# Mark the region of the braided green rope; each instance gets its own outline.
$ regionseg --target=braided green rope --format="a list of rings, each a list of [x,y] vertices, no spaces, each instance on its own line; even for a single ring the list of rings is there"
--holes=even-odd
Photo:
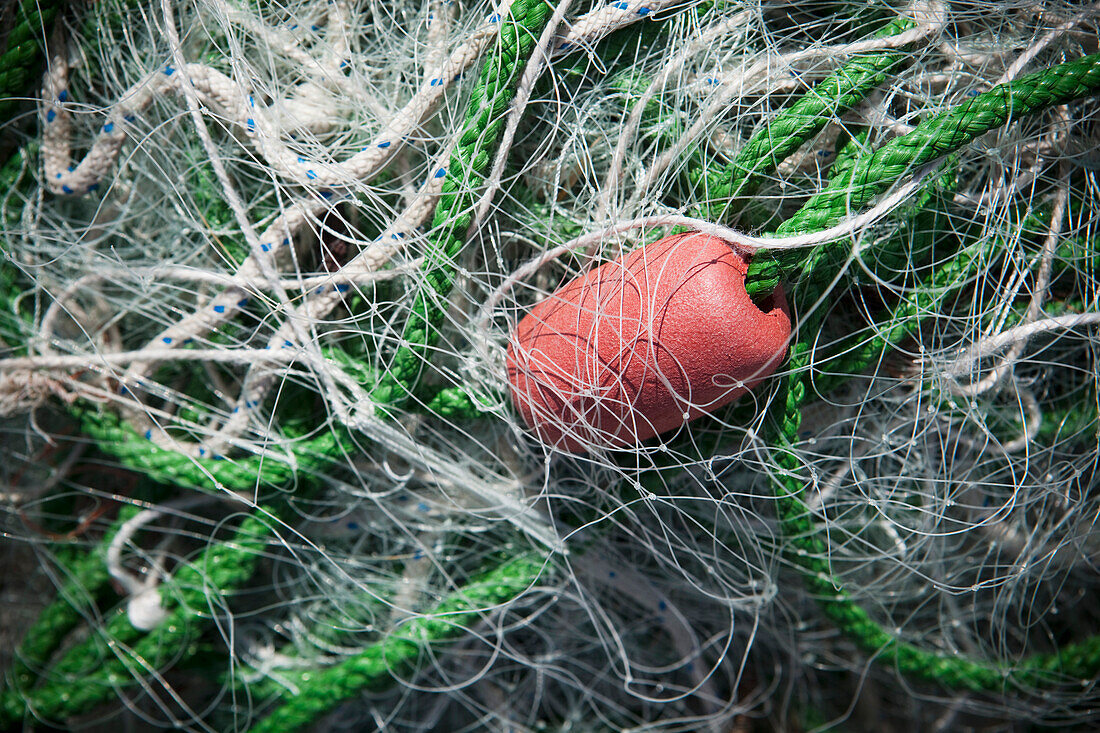
[[[16,17],[13,25],[4,39],[0,59],[0,127],[9,122],[24,103],[19,97],[26,96],[38,78],[44,58],[44,40],[52,27],[60,5],[60,0],[24,0],[12,6]]]
[[[99,449],[117,458],[123,464],[141,472],[157,482],[206,490],[224,490],[237,491],[254,489],[257,485],[284,486],[298,478],[319,475],[323,467],[330,466],[341,451],[350,450],[353,444],[348,436],[339,429],[324,430],[315,437],[294,442],[290,447],[291,462],[272,455],[254,454],[232,459],[196,458],[159,446],[143,437],[117,414],[94,406],[74,406],[73,411],[80,418],[82,432],[97,442]]]
[[[486,414],[479,406],[476,400],[466,391],[458,386],[441,390],[428,402],[427,409],[434,414],[445,419],[457,419],[466,420],[475,419]]]
[[[1061,646],[1055,653],[1034,655],[1010,667],[993,666],[950,654],[925,650],[892,635],[851,599],[831,571],[826,537],[804,500],[806,481],[800,476],[802,467],[793,449],[797,439],[810,376],[812,342],[825,311],[817,309],[799,324],[806,336],[791,347],[788,375],[775,405],[779,413],[772,442],[779,471],[773,475],[777,510],[789,560],[800,569],[807,588],[816,598],[826,616],[843,632],[883,662],[892,663],[903,674],[930,680],[949,688],[1005,693],[1010,690],[1052,686],[1067,679],[1072,684],[1095,677],[1100,671],[1100,636]],[[877,336],[859,348],[847,351],[839,371],[855,373],[903,339],[918,326],[924,314],[934,312],[952,292],[969,280],[996,252],[996,238],[966,247],[948,262],[939,266],[931,278],[895,308]],[[822,393],[831,387],[827,378],[818,377],[815,385]],[[803,264],[803,274],[821,260],[812,258]],[[806,294],[810,299],[821,295],[821,290]],[[811,278],[807,281],[821,287],[819,280]]]
[[[893,307],[888,314],[879,319],[875,334],[870,339],[860,336],[852,337],[835,349],[835,354],[817,362],[812,379],[813,386],[818,394],[827,394],[852,377],[861,372],[911,335],[927,317],[938,312],[949,297],[983,270],[991,266],[1004,245],[1003,238],[992,237],[961,249],[951,260],[937,265],[934,271],[917,284],[908,295]],[[1050,212],[1039,212],[1029,216],[1020,226],[1025,230],[1044,226]],[[821,371],[828,366],[829,372]]]
[[[1100,635],[1079,643],[1064,645],[1056,653],[1031,656],[1014,667],[991,666],[951,654],[925,650],[892,635],[851,599],[831,570],[824,534],[804,500],[806,481],[800,477],[801,465],[791,448],[796,441],[806,394],[806,376],[809,365],[809,345],[803,341],[792,346],[790,363],[791,375],[785,380],[784,399],[777,401],[781,411],[775,443],[776,462],[780,471],[774,477],[776,505],[781,528],[787,544],[787,556],[801,571],[806,588],[813,594],[828,618],[843,632],[882,662],[894,664],[902,674],[933,681],[948,688],[1004,693],[1019,688],[1049,687],[1064,678],[1076,683],[1093,678],[1100,672]]]
[[[138,513],[139,509],[133,506],[124,506],[96,549],[80,556],[65,569],[67,579],[59,589],[57,598],[41,612],[35,622],[26,633],[17,653],[9,677],[14,690],[28,689],[36,679],[38,670],[46,665],[52,655],[61,645],[67,635],[80,624],[92,601],[108,587],[109,576],[103,550],[117,533],[123,523]]]
[[[411,666],[427,644],[444,640],[462,632],[481,617],[483,609],[516,599],[538,578],[543,566],[541,559],[524,555],[500,566],[447,598],[428,614],[412,619],[380,641],[351,658],[320,671],[290,672],[289,676],[297,692],[250,730],[254,733],[279,733],[296,730],[315,721],[324,713],[363,690],[391,683],[394,675]]]
[[[853,167],[834,179],[776,231],[780,235],[819,231],[827,228],[852,212],[857,211],[907,173],[956,151],[982,134],[1003,125],[1011,119],[1094,94],[1100,89],[1100,54],[1093,54],[1072,62],[1061,64],[996,87],[922,122],[910,133],[889,141],[869,156],[859,159]],[[754,299],[765,296],[799,267],[807,256],[805,252],[792,249],[773,251],[753,258],[746,276],[746,289]]]
[[[470,225],[477,191],[490,165],[493,151],[505,121],[504,115],[514,96],[519,77],[542,29],[550,16],[550,7],[542,0],[514,0],[509,17],[501,26],[495,54],[486,60],[471,98],[463,127],[445,173],[442,191],[432,224],[433,233],[422,270],[427,287],[418,291],[402,337],[402,345],[394,356],[390,367],[371,395],[380,406],[400,406],[410,396],[432,347],[439,337],[439,328],[444,318],[447,298],[454,284],[454,260],[465,242],[466,230]]]
[[[735,198],[751,195],[758,189],[765,176],[777,169],[780,163],[842,113],[860,102],[869,92],[883,83],[887,75],[903,63],[908,56],[903,49],[892,49],[854,58],[801,96],[798,101],[755,132],[730,163],[717,173],[695,167],[689,175],[694,183],[703,180],[705,198],[697,207],[700,211],[696,215],[716,222],[724,219]],[[896,35],[915,26],[914,22],[905,18],[897,18],[875,34],[874,39]]]
[[[55,720],[79,714],[116,695],[119,687],[136,684],[149,672],[180,656],[190,656],[198,634],[205,623],[199,623],[208,612],[212,592],[214,597],[230,592],[251,577],[257,561],[274,528],[274,520],[259,518],[270,513],[262,510],[255,515],[245,518],[230,541],[209,543],[198,561],[181,566],[161,588],[162,605],[170,613],[153,631],[144,632],[134,627],[123,609],[117,611],[103,628],[84,641],[70,648],[65,655],[51,670],[45,683],[33,690],[5,690],[0,693],[0,727],[19,719],[26,713]]]
[[[936,312],[949,296],[971,279],[989,259],[996,246],[993,242],[964,248],[952,260],[937,267],[936,272],[917,286],[912,293],[896,305],[885,319],[881,320],[874,336],[869,339],[851,340],[840,347],[840,355],[817,366],[819,370],[832,361],[831,371],[813,376],[813,385],[820,394],[827,394],[854,375],[858,374],[912,334],[928,316]]]

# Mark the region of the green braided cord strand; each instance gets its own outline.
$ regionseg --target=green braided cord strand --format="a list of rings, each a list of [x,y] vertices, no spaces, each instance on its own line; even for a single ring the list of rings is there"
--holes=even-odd
[[[8,355],[25,354],[25,334],[27,330],[27,318],[17,309],[17,299],[20,289],[21,271],[11,262],[12,254],[5,238],[0,237],[0,254],[4,255],[0,263],[0,345],[7,349]],[[5,232],[18,228],[21,208],[9,208],[8,201],[12,196],[22,194],[29,184],[34,183],[33,176],[27,176],[37,158],[37,145],[32,144],[19,149],[0,167],[0,191],[4,192],[2,216]]]
[[[108,587],[109,576],[105,560],[105,550],[124,523],[138,513],[138,507],[128,505],[123,507],[97,547],[78,558],[66,570],[67,579],[59,589],[57,598],[41,612],[35,622],[26,633],[15,657],[9,676],[13,689],[26,689],[32,685],[39,671],[61,645],[67,635],[80,624],[91,601]]]
[[[492,153],[505,121],[504,114],[513,99],[520,74],[550,13],[550,7],[541,0],[514,0],[509,19],[501,24],[497,53],[486,60],[471,98],[462,130],[446,171],[441,194],[432,225],[434,234],[422,268],[427,287],[418,292],[403,334],[401,346],[394,356],[390,367],[371,395],[380,406],[399,406],[410,396],[429,351],[439,336],[438,328],[444,317],[447,298],[454,284],[454,259],[464,244],[466,231],[471,222],[476,193],[491,163]]]
[[[806,587],[816,598],[826,616],[842,631],[882,662],[892,663],[902,674],[931,680],[948,688],[1002,693],[1015,688],[1050,686],[1058,675],[1077,681],[1093,679],[1100,671],[1100,635],[1079,643],[1063,645],[1057,653],[1033,655],[1012,667],[998,667],[973,661],[953,654],[928,651],[894,637],[852,600],[831,572],[824,533],[803,499],[806,481],[800,477],[801,464],[791,448],[796,440],[801,421],[801,408],[805,400],[810,348],[809,342],[801,341],[792,346],[784,398],[776,402],[781,411],[775,449],[778,468],[774,481],[776,504],[781,528],[786,541],[788,558],[801,570]]]
[[[294,442],[289,448],[293,461],[266,454],[252,454],[236,458],[196,458],[162,447],[144,438],[117,414],[95,406],[75,406],[71,409],[79,417],[83,432],[97,442],[100,449],[157,482],[207,490],[250,490],[258,485],[284,486],[301,477],[317,474],[343,450],[351,450],[351,440],[338,429],[322,431],[315,437]]]
[[[823,129],[830,121],[862,100],[868,92],[880,85],[891,71],[904,62],[908,55],[902,50],[891,49],[852,59],[803,95],[795,104],[779,113],[773,120],[757,130],[726,167],[714,174],[699,168],[691,172],[694,178],[704,177],[705,201],[698,206],[702,211],[698,215],[713,221],[721,221],[734,199],[754,193],[766,175],[774,171],[782,161]],[[914,26],[914,22],[905,18],[896,18],[872,37],[883,38],[899,34]]]
[[[850,339],[835,350],[838,355],[816,363],[812,383],[818,394],[825,395],[872,364],[914,332],[927,317],[938,312],[945,301],[979,272],[991,265],[993,259],[1004,246],[1003,239],[994,237],[976,243],[962,249],[949,261],[937,265],[935,271],[915,286],[908,296],[895,305],[886,317],[879,319],[875,335],[869,339],[861,336]],[[1050,223],[1045,221],[1050,212],[1038,212],[1027,217],[1020,226],[1026,230],[1045,228]],[[822,369],[831,364],[829,371],[822,374]]]
[[[984,133],[1001,126],[1011,119],[1093,94],[1100,90],[1100,53],[1070,61],[996,87],[922,122],[910,133],[889,141],[869,156],[859,159],[852,168],[834,179],[776,230],[779,235],[820,231],[861,208],[907,173],[959,149]],[[753,299],[765,296],[802,263],[806,254],[792,249],[770,252],[765,256],[754,257],[746,276],[746,288]]]
[[[160,590],[162,605],[170,613],[155,629],[145,632],[133,627],[123,608],[116,611],[103,630],[69,649],[65,655],[50,671],[48,681],[33,691],[6,690],[0,693],[0,728],[28,713],[56,720],[82,713],[117,694],[120,686],[135,685],[147,676],[149,668],[156,668],[181,656],[190,656],[208,610],[210,594],[223,595],[241,585],[250,577],[274,527],[275,519],[259,519],[272,513],[262,510],[244,519],[230,541],[210,543],[196,562],[180,566]]]
[[[436,415],[446,419],[457,419],[466,420],[475,419],[485,414],[484,410],[479,408],[477,401],[466,391],[459,387],[442,389],[428,402],[427,409]]]
[[[1001,126],[1013,118],[1032,113],[1096,93],[1100,87],[1100,54],[1093,54],[1071,62],[1064,63],[998,86],[921,123],[912,132],[888,142],[870,156],[860,160],[846,178],[832,182],[827,189],[814,196],[801,210],[779,228],[779,233],[811,232],[826,228],[853,210],[858,210],[908,172],[957,150],[984,133]]]
[[[837,139],[835,156],[829,171],[830,180],[837,178],[851,170],[859,159],[869,152],[868,147],[869,131],[865,129],[857,131],[851,135],[842,135]]]
[[[60,0],[25,0],[14,5],[15,22],[3,40],[3,49],[0,53],[0,126],[7,124],[26,100],[21,99],[33,88],[41,72],[44,55],[44,39],[50,32],[60,4]]]
[[[806,482],[800,477],[801,465],[793,449],[801,423],[801,409],[807,400],[812,334],[791,346],[789,369],[781,398],[775,403],[780,412],[773,444],[779,470],[774,477],[776,505],[789,559],[801,570],[806,587],[816,598],[826,616],[864,649],[875,654],[879,661],[892,663],[901,673],[933,681],[949,688],[1002,693],[1011,688],[1040,687],[1056,683],[1058,675],[1077,681],[1093,678],[1100,672],[1100,637],[1092,637],[1082,642],[1064,645],[1056,653],[1035,655],[1017,663],[1014,667],[997,667],[961,657],[925,650],[891,635],[854,602],[831,571],[826,538],[803,499]],[[963,285],[996,254],[999,242],[996,238],[969,246],[938,267],[936,272],[895,308],[876,337],[859,348],[846,351],[839,371],[856,372],[906,337],[919,324],[922,314],[934,312],[952,292]],[[825,312],[818,308],[799,325],[805,334],[815,333]],[[831,386],[827,377],[818,377],[815,385],[821,393]],[[1025,225],[1042,221],[1042,215],[1032,215]],[[808,293],[809,297],[821,296],[821,291]],[[802,266],[813,267],[814,259]]]
[[[410,620],[401,628],[355,656],[323,670],[288,673],[298,691],[251,729],[252,733],[279,733],[296,730],[313,722],[340,703],[358,694],[361,690],[390,683],[394,674],[408,668],[418,658],[426,644],[441,641],[462,632],[481,617],[481,610],[516,598],[537,579],[543,567],[542,560],[525,554],[504,564],[445,599],[428,614]]]

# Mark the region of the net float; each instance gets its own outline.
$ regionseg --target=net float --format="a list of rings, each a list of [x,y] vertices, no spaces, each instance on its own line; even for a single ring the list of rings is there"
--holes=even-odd
[[[791,330],[788,303],[780,287],[758,305],[745,292],[746,259],[724,240],[707,234],[689,233],[665,237],[604,264],[569,282],[532,308],[511,334],[506,362],[513,402],[528,427],[547,445],[578,454],[599,447],[627,447],[666,432],[729,404],[769,376],[785,358]]]

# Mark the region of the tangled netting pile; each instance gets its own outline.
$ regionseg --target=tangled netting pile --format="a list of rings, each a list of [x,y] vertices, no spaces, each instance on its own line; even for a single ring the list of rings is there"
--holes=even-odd
[[[41,66],[3,129],[0,571],[0,727],[226,730],[951,730],[1097,723],[1100,644],[1099,340],[1100,115],[1097,5],[924,0],[909,3],[461,0],[99,0],[34,16],[35,2],[18,5],[18,18],[36,17]],[[564,283],[666,234],[715,225],[747,253],[756,298],[782,283],[792,308],[790,351],[776,372],[737,402],[638,445],[604,444],[585,431],[574,453],[543,445],[515,410],[504,360],[510,332],[527,311]]]

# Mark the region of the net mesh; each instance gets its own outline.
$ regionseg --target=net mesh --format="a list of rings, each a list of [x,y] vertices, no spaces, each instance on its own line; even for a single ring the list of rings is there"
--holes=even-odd
[[[1096,8],[1063,3],[690,3],[268,2],[102,0],[41,30],[47,62],[36,100],[11,122],[4,202],[3,441],[4,685],[0,722],[37,719],[54,726],[233,729],[570,730],[936,729],[1096,722],[1095,674],[1081,678],[1072,662],[1006,678],[999,691],[937,684],[840,629],[816,602],[832,586],[896,641],[1003,672],[1079,643],[1086,670],[1097,633],[1097,273],[1097,105],[1087,89],[1008,120],[928,165],[900,165],[870,217],[842,197],[834,202],[841,233],[791,252],[820,254],[817,271],[792,258],[782,274],[793,310],[792,359],[739,401],[638,445],[595,444],[569,454],[540,443],[512,405],[504,354],[518,320],[561,285],[675,230],[675,217],[701,218],[753,236],[761,260],[809,200],[892,140],[1000,85],[1097,51]],[[800,486],[817,550],[791,537],[776,485],[791,478]],[[519,90],[493,110],[505,142],[480,133],[471,110],[509,84]],[[806,390],[794,442],[775,437],[794,374]],[[754,145],[777,150],[783,112],[802,137],[745,167]],[[825,585],[804,582],[807,551],[830,569]],[[860,89],[841,104],[821,92],[831,78]],[[819,109],[791,115],[792,105],[821,98]],[[439,213],[461,199],[465,220]]]

